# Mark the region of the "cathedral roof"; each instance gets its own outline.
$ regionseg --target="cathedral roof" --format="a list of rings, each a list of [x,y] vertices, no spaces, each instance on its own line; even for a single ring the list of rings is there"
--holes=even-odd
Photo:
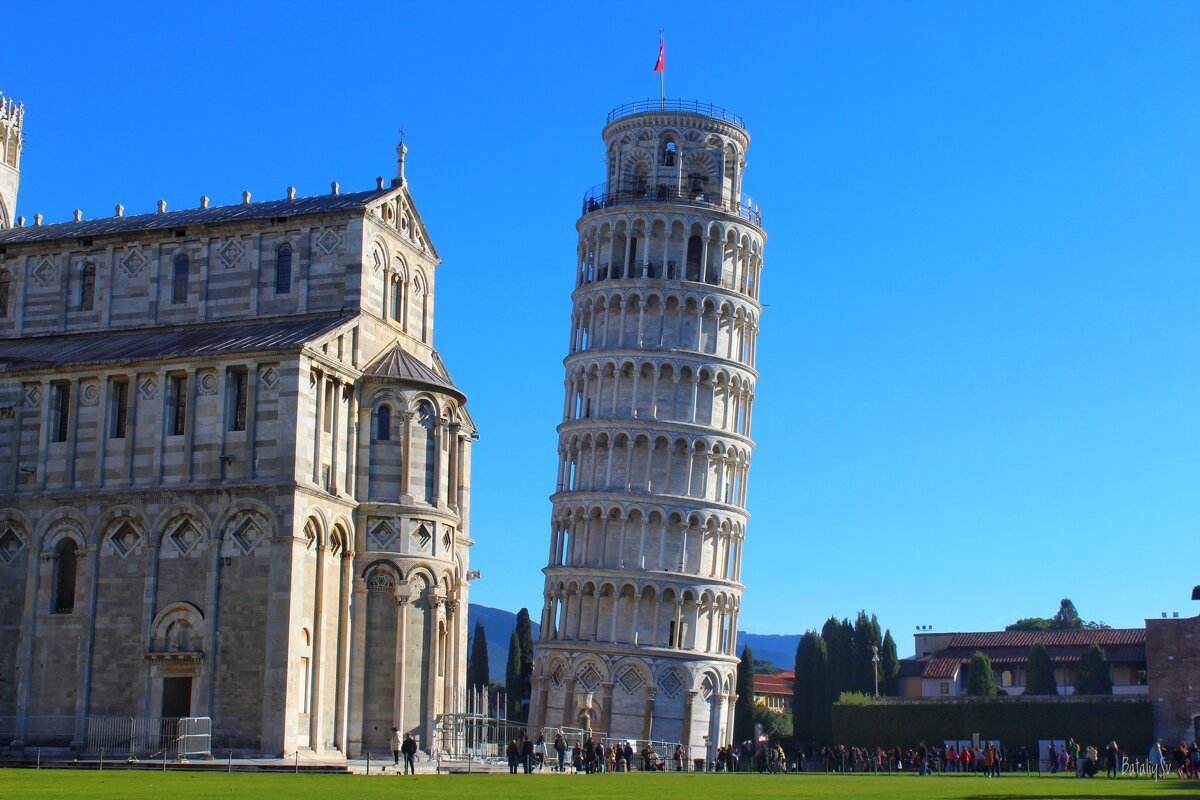
[[[422,384],[443,392],[447,391],[465,400],[465,394],[455,386],[440,359],[435,358],[435,367],[427,366],[414,356],[403,349],[399,343],[395,343],[380,354],[364,371],[364,376],[378,380],[393,380],[398,382]]]
[[[183,357],[201,357],[245,353],[298,350],[308,342],[354,319],[355,313],[338,313],[330,315],[276,318],[259,321],[224,322],[140,329],[0,339],[0,371],[34,370],[71,365],[144,362]]]
[[[0,245],[54,240],[64,238],[97,236],[107,234],[172,228],[194,224],[231,222],[332,212],[361,208],[394,191],[393,187],[360,192],[276,200],[154,213],[10,228],[0,230]]]

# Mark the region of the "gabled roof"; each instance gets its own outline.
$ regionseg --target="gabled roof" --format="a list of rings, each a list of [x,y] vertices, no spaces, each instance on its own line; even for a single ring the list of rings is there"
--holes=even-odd
[[[274,318],[265,320],[207,323],[142,329],[0,339],[0,372],[41,369],[71,365],[125,363],[181,357],[203,357],[255,352],[300,350],[306,343],[354,319],[357,314],[339,312],[331,315]]]
[[[267,218],[288,217],[364,208],[396,190],[394,187],[360,192],[268,201],[174,211],[66,222],[44,225],[17,227],[0,230],[0,245],[54,240],[65,238],[88,237],[117,233],[175,228],[193,224],[233,222]],[[412,204],[405,191],[406,199]]]
[[[1030,647],[1039,642],[1049,647],[1058,646],[1078,646],[1087,647],[1094,643],[1102,646],[1146,644],[1145,628],[1129,629],[1098,629],[1022,631],[967,632],[953,634],[948,648]]]
[[[794,670],[770,675],[760,674],[754,674],[754,692],[758,694],[792,694],[795,680]]]
[[[428,386],[438,391],[450,392],[465,402],[465,394],[455,386],[448,373],[443,374],[424,364],[414,356],[403,349],[398,342],[385,350],[364,369],[364,378],[418,384]],[[439,358],[436,363],[441,364]]]
[[[954,678],[965,660],[957,658],[933,658],[926,665],[922,673],[922,677],[927,678]]]

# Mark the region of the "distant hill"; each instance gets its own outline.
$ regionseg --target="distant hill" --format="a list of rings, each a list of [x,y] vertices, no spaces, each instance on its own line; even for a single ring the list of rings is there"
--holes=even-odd
[[[490,678],[494,681],[504,682],[509,640],[515,625],[516,613],[504,610],[475,604],[468,604],[468,637],[473,637],[476,621],[482,621],[488,644]],[[739,632],[737,639],[737,656],[741,654],[742,648],[748,643],[756,660],[768,661],[780,669],[789,670],[793,668],[796,648],[801,635],[770,635]],[[540,626],[536,620],[532,620],[533,637],[536,644],[539,634]]]
[[[736,655],[740,657],[743,647],[748,644],[755,660],[768,661],[782,670],[790,670],[794,668],[795,660],[795,654],[801,635],[776,635],[756,634],[739,631],[737,638],[737,650]]]
[[[468,607],[468,639],[473,639],[477,620],[482,622],[487,640],[490,680],[504,682],[509,642],[516,621],[516,613],[471,603]],[[536,620],[531,620],[533,638],[536,644],[541,626]]]

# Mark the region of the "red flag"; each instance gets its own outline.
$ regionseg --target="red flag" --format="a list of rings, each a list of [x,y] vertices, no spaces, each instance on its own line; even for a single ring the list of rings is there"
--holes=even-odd
[[[664,38],[660,36],[660,50],[657,61],[654,67],[654,71],[658,71],[660,72],[664,71],[665,43]]]

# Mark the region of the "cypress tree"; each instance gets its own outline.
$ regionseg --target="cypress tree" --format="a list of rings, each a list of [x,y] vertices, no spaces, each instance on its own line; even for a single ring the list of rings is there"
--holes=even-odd
[[[1112,679],[1109,662],[1102,648],[1097,644],[1093,643],[1085,653],[1078,668],[1074,685],[1074,693],[1081,695],[1112,695]]]
[[[893,696],[898,695],[899,691],[898,683],[899,661],[895,642],[889,630],[886,630],[883,637],[880,656],[880,691],[882,695]]]
[[[506,698],[506,715],[509,720],[520,721],[522,708],[520,689],[521,664],[520,643],[515,628],[510,635],[509,649],[506,665],[506,680],[505,684]]]
[[[989,657],[981,651],[976,651],[970,660],[967,677],[967,694],[971,696],[995,696],[997,692],[994,675]]]
[[[816,672],[816,660],[819,637],[815,632],[810,630],[801,637],[797,645],[795,659],[792,710],[794,735],[799,743],[813,742],[817,740],[816,710],[818,706],[813,691],[813,686],[817,679]],[[820,680],[824,681],[824,675],[820,675]]]
[[[475,628],[470,650],[468,686],[477,690],[482,687],[486,687],[490,682],[490,671],[488,659],[488,648],[485,629],[481,621],[477,621]]]
[[[813,738],[818,743],[827,743],[832,737],[832,702],[829,689],[830,681],[829,659],[827,646],[821,635],[815,635],[812,659],[812,671],[813,677],[810,694],[813,711]]]
[[[873,690],[873,653],[872,646],[878,646],[878,641],[872,638],[871,622],[863,609],[859,611],[853,626],[850,650],[851,656],[849,690],[871,694]]]
[[[1031,648],[1027,659],[1024,695],[1058,695],[1057,683],[1052,662],[1044,644],[1038,641]]]
[[[534,656],[534,649],[530,616],[527,608],[521,608],[517,615],[514,632],[518,640],[520,661],[518,701],[523,703],[519,718],[522,721],[526,721],[528,713],[528,705],[531,695],[531,678]]]
[[[734,740],[738,743],[753,739],[754,725],[753,713],[754,703],[754,685],[753,658],[751,650],[747,644],[743,650],[737,673],[737,697],[735,705]]]

